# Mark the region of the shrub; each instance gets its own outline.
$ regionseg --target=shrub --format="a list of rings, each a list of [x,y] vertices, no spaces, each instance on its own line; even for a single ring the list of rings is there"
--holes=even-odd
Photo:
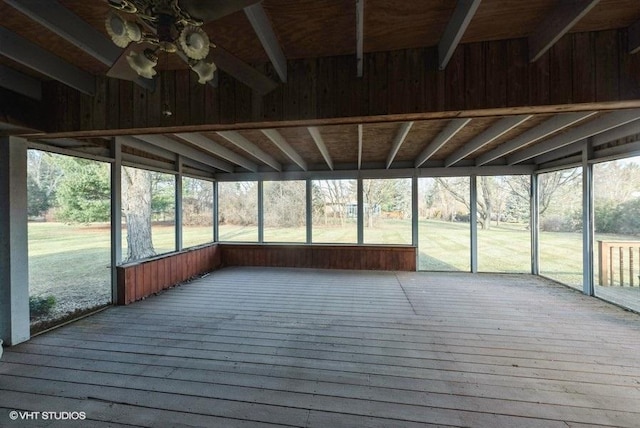
[[[29,300],[30,314],[32,318],[36,317],[45,316],[49,314],[51,310],[55,305],[56,301],[53,296],[41,297],[30,296]]]

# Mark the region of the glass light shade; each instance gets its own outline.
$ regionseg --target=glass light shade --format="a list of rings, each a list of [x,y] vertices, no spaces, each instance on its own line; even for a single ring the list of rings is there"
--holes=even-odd
[[[127,22],[118,15],[112,12],[108,14],[105,23],[105,27],[113,42],[116,46],[123,48],[127,47],[132,40],[129,35],[127,29]]]
[[[157,74],[154,68],[157,64],[158,59],[155,53],[149,49],[145,49],[144,53],[140,53],[133,51],[127,56],[127,60],[131,68],[140,76],[148,79],[152,79]]]
[[[180,34],[179,41],[180,47],[189,58],[196,60],[200,60],[206,58],[209,52],[209,47],[210,43],[207,35],[200,27],[185,27]]]
[[[191,65],[191,69],[198,74],[199,78],[198,82],[201,84],[205,84],[209,81],[213,79],[215,72],[217,68],[214,63],[208,63],[202,60]]]

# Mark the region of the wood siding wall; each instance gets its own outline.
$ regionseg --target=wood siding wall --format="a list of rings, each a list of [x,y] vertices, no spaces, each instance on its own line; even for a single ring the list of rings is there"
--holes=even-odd
[[[247,244],[213,244],[134,263],[117,266],[118,294],[117,305],[125,305],[145,298],[182,282],[197,275],[212,271],[222,266],[296,267],[303,268],[370,270],[416,271],[416,248],[407,246],[388,246],[368,245],[360,246],[338,245],[269,245]]]
[[[160,291],[171,287],[197,275],[209,272],[221,265],[221,252],[217,244],[205,246],[157,257],[137,263],[130,263],[117,267],[118,297],[117,305],[125,305],[140,300]]]
[[[365,54],[364,78],[357,78],[355,55],[288,61],[288,82],[260,99],[248,87],[221,71],[218,88],[198,84],[191,70],[161,72],[155,92],[148,92],[130,82],[99,78],[96,97],[87,96],[54,81],[46,85],[45,95],[48,108],[47,127],[50,131],[116,129],[314,119],[431,112],[602,102],[640,99],[640,55],[629,55],[626,50],[627,30],[611,30],[599,32],[570,34],[561,39],[551,50],[535,63],[529,63],[527,39],[518,39],[467,44],[459,46],[445,71],[437,71],[437,51],[435,47]],[[257,67],[276,81],[277,76],[270,64]],[[167,118],[161,115],[161,107],[166,101],[175,114]]]
[[[408,246],[348,245],[288,245],[276,244],[272,245],[230,244],[219,244],[222,249],[222,266],[294,267],[305,268],[336,269],[371,270],[410,271],[416,271],[416,248]]]

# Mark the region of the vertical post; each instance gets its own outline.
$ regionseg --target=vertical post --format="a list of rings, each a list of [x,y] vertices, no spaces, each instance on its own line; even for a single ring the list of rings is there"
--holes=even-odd
[[[219,242],[219,211],[218,206],[219,208],[218,197],[219,193],[218,186],[218,181],[214,181],[213,184],[213,226],[214,242]]]
[[[419,201],[418,194],[418,178],[415,172],[411,180],[411,191],[412,215],[411,219],[412,223],[412,244],[416,249],[416,270],[420,270],[419,267],[419,223],[419,214],[418,205]]]
[[[478,253],[477,249],[478,245],[477,216],[477,175],[471,175],[470,180],[470,205],[471,209],[470,216],[470,248],[471,270],[472,273],[478,273]]]
[[[258,242],[263,244],[264,240],[264,181],[259,179],[258,184]]]
[[[313,222],[312,215],[312,183],[311,179],[306,179],[305,183],[306,185],[306,243],[311,245],[312,241],[312,220]]]
[[[360,245],[364,243],[364,198],[363,179],[359,177],[357,179],[357,243]]]
[[[0,338],[8,345],[14,345],[30,339],[30,319],[28,269],[27,179],[27,141],[21,138],[11,137],[0,138]]]
[[[604,286],[608,285],[609,279],[609,254],[608,245],[604,241],[600,240],[598,242],[599,275],[599,279],[598,283],[600,286]]]
[[[592,143],[590,139],[585,145],[582,151],[583,186],[583,293],[589,295],[594,295],[593,249],[594,231],[594,225],[593,220],[594,216],[593,209],[593,167],[589,162],[592,150]]]
[[[175,250],[180,252],[183,248],[183,199],[182,158],[180,155],[176,155],[176,170],[177,174],[175,176],[175,216],[174,214],[175,222]]]
[[[122,262],[122,150],[121,152],[122,145],[120,137],[114,137],[111,142],[111,155],[114,160],[111,164],[111,277],[112,303],[119,303],[117,270],[117,266]]]
[[[538,174],[532,174],[530,177],[530,221],[531,243],[531,273],[534,275],[539,275],[539,235],[540,237],[539,228],[539,188],[540,180]]]

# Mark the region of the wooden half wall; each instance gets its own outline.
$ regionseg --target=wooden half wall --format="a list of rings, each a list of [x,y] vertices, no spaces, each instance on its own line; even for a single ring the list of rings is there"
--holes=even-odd
[[[117,267],[118,293],[117,305],[124,305],[143,299],[198,275],[210,272],[224,266],[296,267],[303,268],[369,270],[416,271],[416,247],[410,246],[371,245],[269,244],[214,244],[160,256],[139,262],[125,264]]]

